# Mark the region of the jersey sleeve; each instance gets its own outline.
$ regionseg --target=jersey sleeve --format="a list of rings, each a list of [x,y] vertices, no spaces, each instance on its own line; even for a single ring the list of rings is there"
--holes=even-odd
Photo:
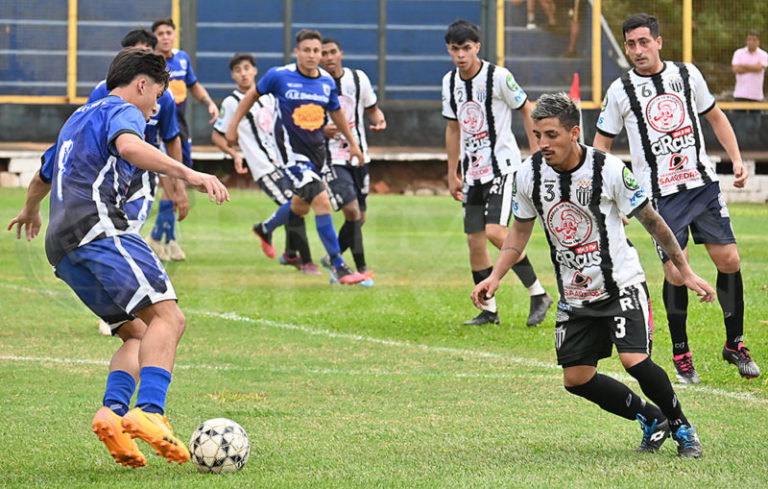
[[[261,78],[257,84],[257,90],[260,95],[269,94],[273,94],[274,92],[277,76],[277,68],[273,68],[269,69],[265,75]]]
[[[359,76],[360,84],[360,101],[363,108],[367,109],[377,104],[377,96],[372,87],[372,85],[367,75],[361,70],[356,70]]]
[[[110,93],[106,88],[106,80],[102,80],[100,83],[95,86],[90,95],[86,103],[89,104],[95,101],[105,97]]]
[[[189,87],[193,85],[198,82],[198,80],[195,74],[191,61],[186,53],[185,54],[187,65],[187,69],[186,74],[184,80],[186,85]]]
[[[178,123],[176,103],[171,91],[167,90],[160,98],[158,102],[160,109],[158,121],[159,129],[159,134],[163,141],[170,141],[179,135],[180,131]]]
[[[690,75],[690,82],[695,94],[696,111],[700,114],[706,113],[714,107],[715,99],[713,95],[712,95],[704,78],[700,71],[693,64],[687,64]]]
[[[58,145],[54,144],[45,151],[41,158],[41,162],[40,177],[43,182],[47,183],[51,183],[55,157],[56,157],[57,146]]]
[[[608,184],[607,188],[612,198],[621,212],[628,217],[631,217],[649,202],[646,192],[642,188],[632,172],[622,161],[615,157],[609,155],[606,157],[605,174],[605,180]]]
[[[214,124],[214,129],[218,132],[224,134],[227,132],[237,108],[237,101],[231,96],[227,96],[222,102],[219,113],[219,117]]]
[[[328,103],[325,107],[326,111],[333,112],[340,109],[341,106],[338,98],[339,94],[338,88],[335,82],[330,83],[330,91]]]
[[[135,106],[125,103],[111,114],[106,122],[107,149],[111,155],[119,156],[115,143],[116,138],[123,133],[133,133],[143,140],[143,136],[146,125],[144,117],[140,110]]]
[[[496,74],[494,78],[495,88],[501,99],[511,108],[515,110],[522,108],[528,98],[526,93],[516,81],[512,73],[502,67],[496,67]]]
[[[442,87],[442,115],[447,119],[453,120],[457,120],[457,116],[451,104],[450,82],[450,78],[454,72],[452,71],[443,76]]]
[[[513,212],[516,220],[521,221],[530,221],[535,219],[537,215],[534,204],[531,199],[530,190],[532,182],[530,168],[531,166],[530,157],[523,165],[520,170],[514,173],[513,178],[512,198],[513,200]]]
[[[614,89],[615,85],[611,85],[605,95],[602,104],[596,127],[598,132],[605,136],[612,138],[618,135],[621,131],[624,125],[624,118],[619,103],[617,91]]]

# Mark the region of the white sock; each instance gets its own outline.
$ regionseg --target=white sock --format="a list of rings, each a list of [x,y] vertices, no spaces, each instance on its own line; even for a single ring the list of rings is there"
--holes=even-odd
[[[486,305],[481,305],[482,310],[488,311],[494,313],[498,312],[497,311],[497,307],[495,297],[495,295],[489,299],[486,299]]]
[[[546,293],[545,289],[542,286],[539,280],[537,279],[534,284],[527,288],[528,291],[530,296],[540,295]]]

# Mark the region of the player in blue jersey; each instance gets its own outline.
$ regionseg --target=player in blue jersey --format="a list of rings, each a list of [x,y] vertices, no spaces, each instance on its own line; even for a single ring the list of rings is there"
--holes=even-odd
[[[297,63],[270,69],[255,86],[248,91],[240,102],[226,133],[227,142],[233,146],[238,140],[237,128],[241,120],[262,94],[273,94],[277,99],[278,109],[275,133],[278,157],[294,184],[294,193],[290,202],[283,204],[265,223],[256,223],[253,228],[262,243],[262,248],[268,256],[275,256],[271,240],[273,230],[293,218],[306,215],[311,208],[315,211],[317,231],[331,261],[336,277],[340,283],[351,284],[365,281],[367,277],[351,269],[342,258],[338,241],[331,214],[331,203],[320,173],[325,157],[325,138],[323,129],[327,113],[350,144],[350,161],[360,165],[364,164],[364,157],[349,128],[345,114],[339,103],[337,85],[330,75],[319,68],[322,36],[317,31],[303,29],[297,33],[294,51]]]
[[[77,109],[60,130],[56,144],[45,153],[41,169],[31,181],[23,210],[9,223],[8,230],[15,228],[18,239],[24,229],[27,240],[34,238],[41,229],[40,203],[50,190],[50,219],[45,240],[46,255],[57,276],[66,282],[90,309],[108,323],[122,326],[114,328],[123,343],[112,357],[102,408],[94,416],[93,429],[117,462],[132,467],[145,466],[146,460],[133,438],[139,437],[169,461],[183,463],[191,457],[184,443],[175,436],[164,415],[167,391],[170,383],[176,348],[185,328],[185,318],[177,304],[174,289],[160,261],[138,234],[131,231],[123,206],[129,182],[136,167],[182,179],[220,204],[229,197],[226,187],[214,176],[195,172],[143,141],[145,126],[168,83],[164,57],[147,50],[128,48],[121,50],[111,63],[106,83],[111,95]],[[128,410],[138,379],[136,408]]]
[[[170,82],[169,87],[176,101],[178,122],[180,130],[182,153],[182,161],[187,167],[192,167],[191,150],[191,138],[189,128],[185,116],[186,104],[189,92],[206,107],[211,118],[209,122],[213,124],[218,118],[218,108],[212,100],[204,87],[197,80],[189,57],[187,53],[174,47],[177,35],[174,22],[169,18],[156,20],[152,25],[152,32],[158,38],[157,51],[166,58],[167,67],[170,74]],[[161,255],[163,247],[171,260],[184,260],[186,256],[176,240],[175,229],[175,222],[176,218],[173,212],[173,201],[165,199],[161,199],[156,222],[148,242],[151,247]]]

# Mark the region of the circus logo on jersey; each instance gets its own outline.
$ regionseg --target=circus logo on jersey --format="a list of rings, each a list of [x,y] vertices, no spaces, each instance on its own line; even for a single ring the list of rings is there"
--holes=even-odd
[[[187,95],[187,86],[183,79],[177,79],[169,81],[169,88],[173,94],[177,105],[182,103],[186,101]]]
[[[343,110],[348,122],[350,128],[355,128],[355,100],[351,97],[347,95],[339,95],[338,99],[341,107]]]
[[[653,98],[648,104],[646,108],[646,119],[653,129],[659,132],[666,133],[676,130],[682,125],[685,119],[685,109],[682,101],[677,95],[671,94],[662,94]]]
[[[292,114],[293,123],[298,127],[305,130],[312,131],[319,129],[323,126],[325,118],[325,110],[320,106],[313,103],[301,105],[295,108]]]
[[[571,281],[571,285],[582,288],[587,288],[592,282],[592,278],[583,274],[577,270],[573,276]]]
[[[592,198],[592,185],[591,181],[586,181],[577,182],[576,195],[577,199],[579,203],[583,206],[588,206]]]
[[[568,201],[564,201],[557,204],[551,208],[548,214],[546,224],[551,234],[554,235],[562,246],[569,248],[577,247],[583,243],[591,236],[592,230],[592,220],[587,214],[574,204]]]
[[[485,125],[485,117],[481,106],[476,101],[468,101],[460,107],[458,117],[463,130],[470,134],[476,135],[482,132]]]

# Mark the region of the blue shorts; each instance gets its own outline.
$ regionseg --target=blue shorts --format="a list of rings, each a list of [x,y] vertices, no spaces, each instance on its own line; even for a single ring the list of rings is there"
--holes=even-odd
[[[682,250],[688,246],[689,228],[695,244],[730,244],[736,242],[727,206],[718,182],[713,182],[704,186],[679,192],[671,195],[659,198],[656,203],[657,210],[675,235]],[[657,251],[663,263],[670,259],[656,243]]]
[[[366,164],[361,167],[357,166],[335,165],[327,165],[323,170],[323,177],[329,188],[330,199],[334,209],[337,211],[349,203],[357,200],[361,212],[367,211],[367,198],[369,191],[369,183],[370,179],[369,166]]]
[[[193,163],[191,155],[191,140],[189,139],[181,138],[182,159],[182,163],[189,168],[193,168]]]
[[[278,169],[264,175],[256,181],[259,186],[276,204],[281,205],[291,200],[293,193],[293,185],[289,178],[280,170]]]
[[[55,272],[58,277],[67,283],[86,306],[104,321],[113,326],[136,318],[135,313],[152,304],[167,300],[176,300],[175,291],[160,261],[138,234],[127,234],[96,240],[77,248],[66,255],[55,267]]]

